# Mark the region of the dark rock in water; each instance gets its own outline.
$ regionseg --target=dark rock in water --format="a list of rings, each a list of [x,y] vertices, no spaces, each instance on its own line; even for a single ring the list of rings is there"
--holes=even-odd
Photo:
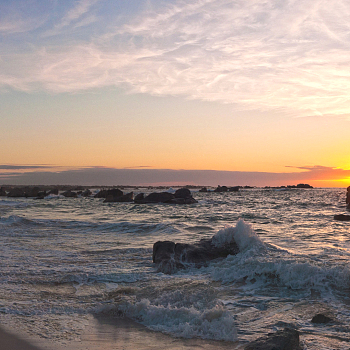
[[[104,203],[119,202],[133,202],[134,198],[133,197],[133,192],[131,192],[121,196],[116,196],[110,195],[105,199]]]
[[[205,187],[204,187],[200,189],[199,192],[208,192],[208,189]]]
[[[245,350],[300,350],[299,339],[299,332],[296,330],[288,328],[284,328],[286,329],[278,331],[275,333],[271,333],[264,337],[259,338],[254,341],[249,343],[245,348]]]
[[[163,192],[157,193],[159,192],[154,192],[143,198],[142,203],[165,203],[169,202],[176,197],[172,194],[167,192]]]
[[[238,192],[240,188],[239,186],[235,186],[233,187],[229,187],[228,190],[230,192]]]
[[[228,191],[228,187],[226,186],[222,186],[218,185],[218,187],[213,191],[216,192],[226,192]]]
[[[21,197],[25,197],[25,192],[23,188],[12,188],[7,195],[7,197],[14,197],[12,198]]]
[[[334,219],[340,221],[350,221],[350,215],[338,214],[339,215],[334,215]]]
[[[329,317],[322,314],[318,314],[314,316],[311,321],[312,323],[321,324],[329,323],[329,322],[333,321],[333,319]]]
[[[6,190],[2,187],[0,189],[0,196],[7,196]]]
[[[25,196],[28,197],[37,197],[40,191],[40,188],[35,186],[36,187],[27,187],[23,190],[25,190]]]
[[[46,191],[40,191],[39,193],[38,191],[37,197],[34,199],[44,199],[47,195]]]
[[[84,191],[83,191],[81,195],[84,197],[88,197],[92,195],[92,194],[91,190],[87,189]]]
[[[52,195],[50,194],[54,195],[58,195],[59,191],[58,188],[55,188],[51,189],[48,193],[48,195]]]
[[[27,186],[29,187],[15,187],[11,189],[7,195],[9,197],[37,197],[38,193],[40,192],[40,188],[35,186],[36,187],[31,187]]]
[[[347,207],[349,210],[350,208],[350,185],[347,189],[346,201]]]
[[[77,193],[73,191],[69,190],[64,192],[63,191],[62,195],[67,198],[77,198]]]
[[[159,241],[154,244],[153,249],[153,262],[157,264],[158,271],[168,274],[175,273],[178,269],[185,268],[186,263],[194,264],[198,267],[203,266],[206,262],[214,259],[227,257],[229,255],[234,255],[239,252],[238,245],[234,242],[228,243],[220,247],[215,246],[212,241],[212,239],[201,239],[198,243],[192,244],[176,243],[169,241]]]
[[[134,199],[134,203],[135,201],[136,203],[144,200],[144,193],[140,193],[136,195]]]
[[[123,192],[121,190],[117,189],[110,189],[108,190],[102,190],[97,193],[94,197],[95,198],[105,198],[105,200],[108,196],[119,197],[123,196]]]
[[[192,197],[191,192],[188,188],[181,188],[177,190],[176,190],[174,194],[175,198],[188,198]]]
[[[312,188],[314,187],[308,184],[297,184],[296,188]]]
[[[178,204],[192,204],[197,202],[192,196],[190,190],[186,189],[187,188],[183,188],[176,191],[174,195],[168,192],[154,192],[150,194],[145,197],[143,193],[138,194],[135,198],[133,202],[140,204],[155,203]]]

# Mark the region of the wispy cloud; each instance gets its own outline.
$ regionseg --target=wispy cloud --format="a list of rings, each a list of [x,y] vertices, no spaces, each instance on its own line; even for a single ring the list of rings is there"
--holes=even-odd
[[[47,13],[41,11],[44,9],[50,8],[49,2],[43,3],[42,0],[32,0],[30,4],[25,0],[18,0],[14,1],[0,1],[0,35],[9,35],[29,32],[36,29],[40,27],[47,21],[49,17]]]
[[[238,185],[267,186],[295,185],[299,183],[309,183],[315,186],[325,186],[325,184],[332,184],[332,181],[343,180],[350,177],[350,170],[338,169],[328,167],[316,166],[298,168],[306,171],[300,172],[287,172],[283,173],[263,172],[217,171],[211,170],[184,170],[162,169],[147,169],[143,168],[135,169],[118,169],[103,167],[91,167],[76,169],[72,169],[57,171],[45,171],[0,173],[2,184],[37,184],[48,185],[52,184],[95,185],[102,185],[106,186],[119,185],[158,185],[162,184],[177,185],[183,185],[187,184],[196,185],[216,186],[217,184],[232,186]]]
[[[50,165],[12,165],[0,164],[0,170],[22,170],[37,169],[52,168],[52,166]]]
[[[47,47],[27,53],[21,59],[26,62],[23,69],[17,70],[18,64],[10,64],[0,70],[3,84],[16,89],[27,90],[40,88],[56,92],[72,92],[107,86],[121,85],[133,92],[148,93],[154,95],[181,95],[187,98],[230,103],[241,109],[280,110],[295,116],[320,115],[335,115],[348,117],[350,113],[350,92],[348,88],[350,51],[348,47],[350,36],[350,7],[347,1],[341,0],[331,5],[323,0],[307,0],[302,2],[270,0],[266,1],[197,0],[188,2],[181,1],[160,10],[154,8],[138,15],[128,23],[74,46]],[[88,13],[97,0],[81,0],[63,16],[56,29],[92,22],[97,19]]]
[[[61,27],[67,26],[73,22],[78,20],[79,19],[89,11],[92,6],[96,4],[99,0],[79,0],[73,8],[69,10],[67,14],[63,17],[61,23],[58,25]]]

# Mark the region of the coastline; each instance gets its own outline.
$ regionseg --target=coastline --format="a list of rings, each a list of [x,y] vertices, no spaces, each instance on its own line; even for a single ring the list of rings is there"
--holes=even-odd
[[[231,342],[207,340],[196,338],[178,338],[159,332],[153,331],[138,323],[126,317],[115,317],[103,315],[104,316],[93,317],[81,336],[81,340],[68,341],[65,343],[57,343],[44,339],[34,338],[28,335],[8,329],[4,327],[0,328],[0,350],[65,350],[69,349],[80,350],[161,350],[165,349],[172,350],[195,349],[210,350],[244,350],[244,344],[238,344],[238,342]]]

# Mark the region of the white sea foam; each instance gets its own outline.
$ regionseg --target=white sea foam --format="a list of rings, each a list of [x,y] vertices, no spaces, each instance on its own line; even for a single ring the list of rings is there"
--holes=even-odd
[[[246,223],[242,218],[237,223],[235,227],[231,226],[227,226],[223,229],[218,231],[213,237],[212,241],[216,247],[221,247],[228,243],[229,244],[234,241],[236,242],[241,252],[245,250],[254,246],[262,246],[263,243],[258,236],[254,231],[250,224]]]
[[[147,298],[133,304],[128,303],[118,308],[127,316],[137,320],[151,329],[167,333],[186,338],[199,337],[205,339],[209,339],[231,341],[237,340],[237,334],[234,322],[234,317],[221,306],[218,305],[211,309],[207,310],[198,310],[193,307],[177,307],[157,305],[153,305]]]
[[[270,249],[253,249],[239,253],[211,266],[211,273],[214,280],[230,283],[244,280],[248,281],[259,281],[265,285],[270,283],[290,288],[294,290],[311,289],[316,289],[320,291],[325,291],[335,288],[348,289],[350,286],[350,268],[346,265],[335,266],[333,265],[327,266],[320,262],[305,261],[302,257],[298,259],[286,251],[282,250],[278,254],[274,254]]]

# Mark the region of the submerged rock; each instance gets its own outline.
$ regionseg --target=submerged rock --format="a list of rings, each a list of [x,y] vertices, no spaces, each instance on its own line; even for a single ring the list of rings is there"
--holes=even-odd
[[[314,316],[311,321],[312,323],[321,324],[329,323],[329,322],[333,321],[333,319],[329,317],[324,315],[325,314],[318,314]]]
[[[248,344],[245,348],[245,350],[300,350],[299,339],[299,332],[296,330],[288,328],[284,328],[286,329],[278,331],[275,333],[271,333],[264,337],[259,338],[256,340]]]
[[[341,221],[350,221],[350,215],[338,214],[339,215],[334,215],[334,220]]]
[[[158,271],[168,274],[174,273],[179,269],[185,268],[185,264],[193,264],[197,267],[203,266],[206,262],[214,259],[227,257],[229,255],[234,255],[239,252],[239,248],[235,242],[227,243],[219,247],[213,244],[213,239],[203,239],[194,244],[176,243],[169,241],[158,241],[153,246],[153,262],[157,265]]]

